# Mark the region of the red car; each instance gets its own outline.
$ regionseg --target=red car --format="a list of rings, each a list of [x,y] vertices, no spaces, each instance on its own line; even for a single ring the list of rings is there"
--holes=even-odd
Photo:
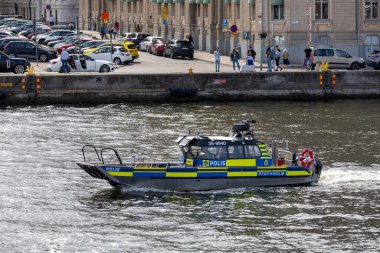
[[[75,46],[78,42],[78,41],[77,39],[74,43],[66,44],[59,47],[57,49],[58,54],[60,54],[61,53],[63,48],[67,48],[66,49],[70,47]],[[93,40],[92,38],[81,38],[79,41],[80,45],[81,44],[88,41]]]
[[[154,39],[156,40],[153,40],[150,46],[150,53],[156,55],[163,55],[163,53],[165,46],[166,40],[158,39]]]

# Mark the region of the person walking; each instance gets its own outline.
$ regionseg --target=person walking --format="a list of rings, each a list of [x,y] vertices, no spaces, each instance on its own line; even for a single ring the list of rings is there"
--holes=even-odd
[[[116,39],[116,35],[118,34],[119,30],[119,22],[115,22],[113,28],[114,32],[113,30],[114,39]]]
[[[309,44],[308,43],[306,50],[305,48],[304,53],[306,64],[305,62],[306,66],[305,66],[307,70],[310,70],[311,68],[311,59],[312,49],[311,49]]]
[[[101,27],[100,32],[101,40],[103,40],[106,34],[106,33],[105,29],[106,31],[106,26],[104,25],[102,26]]]
[[[279,48],[277,48],[276,53],[276,70],[277,72],[279,68],[281,72],[283,68],[281,67],[280,66],[281,53],[281,49]]]
[[[283,53],[283,67],[284,71],[287,70],[288,67],[290,62],[289,61],[289,54],[286,48],[285,50],[284,48]]]
[[[63,71],[64,73],[68,73],[69,72],[69,68],[67,60],[68,60],[69,55],[67,51],[66,52],[66,48],[63,48],[61,54],[60,58],[61,58],[62,65]]]
[[[215,70],[216,72],[220,72],[220,60],[221,60],[220,56],[220,52],[219,47],[217,47],[214,52],[215,64]]]
[[[53,26],[55,22],[55,19],[53,15],[51,14],[49,18],[50,27],[51,26]]]
[[[233,66],[233,70],[236,71],[235,68],[235,64],[237,67],[239,72],[240,70],[240,66],[239,62],[240,56],[237,50],[235,49],[233,49],[232,54],[231,52],[230,58],[232,62]]]
[[[72,32],[74,29],[75,28],[73,23],[71,21],[68,26],[68,27]]]
[[[272,61],[271,59],[272,55],[272,51],[270,46],[268,45],[267,49],[266,50],[266,54],[268,69],[267,71],[272,72]]]

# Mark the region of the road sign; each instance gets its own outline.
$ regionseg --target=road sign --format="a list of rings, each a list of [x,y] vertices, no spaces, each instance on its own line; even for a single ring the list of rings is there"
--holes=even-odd
[[[232,33],[233,32],[237,32],[238,29],[236,25],[232,25],[230,29]]]
[[[162,22],[165,26],[167,23],[167,10],[165,7],[161,9],[161,14]]]
[[[231,32],[231,34],[232,36],[236,36],[237,34],[236,30],[235,32]]]
[[[104,24],[108,24],[108,19],[103,19],[103,22]]]
[[[222,22],[222,26],[224,27],[228,27],[228,19],[223,19]]]
[[[251,36],[251,33],[248,31],[244,32],[243,33],[243,38],[249,40]]]
[[[102,14],[102,19],[109,19],[109,13],[105,13],[107,12],[103,13]]]

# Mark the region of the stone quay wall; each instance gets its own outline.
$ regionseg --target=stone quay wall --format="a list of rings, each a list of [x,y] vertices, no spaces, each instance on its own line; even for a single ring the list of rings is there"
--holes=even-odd
[[[263,72],[251,73],[232,73],[178,74],[128,74],[108,73],[80,74],[76,73],[70,74],[43,74],[30,77],[26,75],[0,75],[0,105],[54,104],[107,103],[154,102],[211,101],[239,101],[274,100],[313,100],[355,98],[380,98],[380,71],[334,71],[336,84],[325,89],[320,84],[320,72],[290,72],[268,73]]]

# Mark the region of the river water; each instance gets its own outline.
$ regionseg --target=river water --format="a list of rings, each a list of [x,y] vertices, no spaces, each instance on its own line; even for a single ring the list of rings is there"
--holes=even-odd
[[[380,252],[380,142],[379,138],[380,122],[380,100],[345,100],[328,102],[268,102],[234,103],[140,104],[125,104],[90,106],[60,106],[6,107],[0,108],[1,165],[0,188],[0,252],[360,252]],[[240,120],[255,118],[258,123],[254,125],[256,138],[268,143],[273,139],[289,140],[292,151],[310,146],[325,165],[319,185],[311,187],[250,188],[218,191],[185,193],[158,191],[153,189],[134,189],[114,190],[106,181],[94,179],[74,164],[82,159],[81,147],[85,144],[117,148],[124,160],[134,154],[140,159],[177,160],[179,153],[174,141],[181,134],[191,129],[205,135],[226,134],[232,124]]]

